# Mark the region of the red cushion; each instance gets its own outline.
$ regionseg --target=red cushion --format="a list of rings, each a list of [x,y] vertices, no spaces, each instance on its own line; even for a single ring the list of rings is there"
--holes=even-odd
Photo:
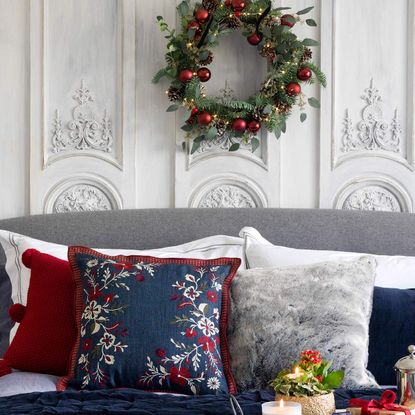
[[[4,357],[5,362],[12,368],[22,371],[50,374],[60,376],[68,373],[69,357],[75,341],[76,331],[76,324],[74,316],[74,283],[68,262],[32,249],[25,252],[22,259],[24,264],[31,269],[31,276],[26,309],[13,305],[9,313],[21,322],[15,336]]]

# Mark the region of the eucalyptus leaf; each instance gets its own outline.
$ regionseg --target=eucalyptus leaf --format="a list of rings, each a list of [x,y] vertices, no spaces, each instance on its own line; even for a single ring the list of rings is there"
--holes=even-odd
[[[184,16],[188,14],[189,12],[189,5],[187,1],[185,0],[183,0],[177,7],[178,13],[182,16]]]
[[[260,141],[256,138],[255,137],[251,139],[251,141],[252,153],[253,153],[258,149],[260,145]]]
[[[307,19],[306,22],[307,25],[312,27],[316,27],[317,25],[316,21],[313,19]]]
[[[305,122],[307,118],[307,114],[305,113],[301,113],[300,118],[301,122]]]
[[[193,155],[200,147],[201,143],[197,141],[194,141],[192,146],[191,153],[189,154]]]
[[[311,99],[310,97],[308,101],[310,105],[311,106],[314,108],[318,108],[316,109],[320,108],[320,103],[318,99],[312,97]]]
[[[318,46],[321,44],[317,41],[312,39],[307,38],[305,39],[304,39],[302,43],[303,45],[309,47]]]
[[[272,110],[272,106],[269,104],[267,105],[266,105],[263,111],[264,114],[270,114]]]
[[[238,151],[240,147],[240,144],[239,143],[235,143],[230,147],[229,151],[232,152]]]
[[[193,40],[195,37],[196,33],[196,29],[194,28],[190,28],[188,31],[188,36],[189,40]]]
[[[206,139],[210,140],[216,137],[218,133],[217,128],[215,127],[211,127],[213,128],[210,128],[206,135]]]
[[[192,113],[192,111],[190,110],[186,110],[184,113],[183,117],[184,121],[186,121],[191,117]]]
[[[179,105],[175,104],[172,104],[174,105],[170,105],[167,109],[166,112],[174,112],[178,110],[179,109]]]
[[[313,6],[306,8],[297,12],[298,15],[303,15],[308,13],[314,9],[314,6]]]
[[[281,131],[285,134],[287,129],[287,127],[285,119],[283,119],[280,124]]]
[[[187,124],[183,126],[182,125],[181,130],[182,130],[186,132],[189,132],[193,130],[193,126],[189,124]]]

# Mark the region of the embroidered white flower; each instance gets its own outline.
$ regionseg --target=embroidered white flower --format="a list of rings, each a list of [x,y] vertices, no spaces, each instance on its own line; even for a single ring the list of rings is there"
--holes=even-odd
[[[81,364],[86,363],[88,360],[86,356],[84,355],[86,354],[81,354],[78,360],[78,363]]]
[[[92,320],[96,319],[101,313],[102,311],[102,307],[103,306],[99,305],[95,300],[90,302],[84,310],[82,317],[83,318],[88,320]]]
[[[218,308],[214,308],[213,313],[213,317],[217,320],[219,320],[220,314],[219,310]]]
[[[108,350],[109,349],[115,344],[116,338],[114,335],[108,333],[104,333],[104,334],[101,339],[100,339],[98,344],[103,346],[104,348]]]
[[[212,390],[219,390],[220,386],[220,382],[218,378],[216,377],[211,377],[213,378],[209,378],[207,382],[207,387]]]
[[[114,356],[110,355],[104,355],[104,359],[106,364],[111,365],[112,365],[115,363],[115,359]]]
[[[209,319],[205,317],[202,317],[198,322],[198,328],[202,331],[204,335],[209,337],[214,335],[218,333],[219,331],[218,329],[213,322]]]
[[[187,287],[183,293],[183,294],[185,297],[191,299],[189,300],[193,300],[197,298],[201,295],[202,292],[197,290],[193,287]]]
[[[87,267],[91,268],[97,266],[98,264],[98,260],[96,259],[92,259],[87,262]]]

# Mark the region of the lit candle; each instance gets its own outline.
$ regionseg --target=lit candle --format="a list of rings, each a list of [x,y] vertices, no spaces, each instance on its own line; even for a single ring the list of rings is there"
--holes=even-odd
[[[301,415],[302,411],[301,410],[301,404],[297,403],[298,402],[285,401],[281,399],[280,401],[276,402],[270,402],[262,404],[262,415]]]
[[[296,367],[294,371],[294,373],[291,373],[287,375],[286,374],[287,378],[291,379],[295,379],[301,376],[302,376],[302,372],[301,372],[299,367]]]

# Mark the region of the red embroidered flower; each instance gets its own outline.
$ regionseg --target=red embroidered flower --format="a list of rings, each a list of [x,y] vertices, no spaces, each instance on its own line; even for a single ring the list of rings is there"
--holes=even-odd
[[[187,328],[186,331],[186,337],[191,338],[196,337],[194,336],[198,336],[197,335],[196,331],[192,328]]]
[[[104,297],[104,301],[107,303],[109,303],[113,301],[114,297],[114,295],[112,294],[108,294]]]
[[[213,303],[216,303],[217,301],[217,297],[218,297],[216,292],[214,291],[208,291],[207,296],[208,300]]]
[[[83,348],[85,351],[89,351],[92,347],[92,340],[90,339],[85,339],[83,343]]]
[[[198,339],[198,344],[203,345],[203,350],[206,351],[212,352],[214,350],[215,346],[215,342],[208,337],[206,336],[205,336]]]
[[[166,351],[163,349],[159,349],[161,348],[157,349],[156,350],[156,355],[160,358],[165,358],[166,356]]]
[[[120,271],[124,269],[128,270],[132,268],[133,268],[133,264],[125,263],[116,263],[118,264],[114,264],[114,268],[115,268]]]
[[[95,292],[94,290],[90,290],[88,293],[88,297],[90,301],[92,301],[96,300],[100,297],[102,296],[102,292],[100,291]]]
[[[137,282],[143,282],[145,279],[143,275],[141,274],[137,274],[135,278]]]
[[[185,387],[187,383],[187,378],[188,380],[191,376],[191,375],[188,369],[184,367],[180,368],[180,369],[176,367],[172,367],[170,371],[170,378],[172,382],[182,387]]]
[[[316,377],[317,381],[321,383],[323,382],[323,376],[319,375],[317,376]]]

